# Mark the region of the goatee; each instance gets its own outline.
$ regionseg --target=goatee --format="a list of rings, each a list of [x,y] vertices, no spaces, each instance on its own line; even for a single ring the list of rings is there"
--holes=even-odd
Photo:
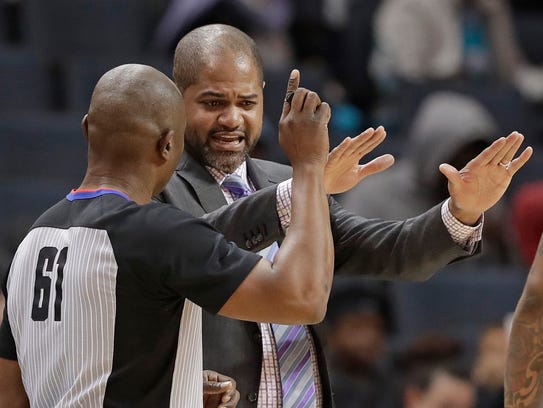
[[[220,151],[220,152],[212,150],[208,145],[204,145],[200,151],[202,160],[205,165],[212,167],[228,174],[232,173],[244,162],[249,154],[249,150],[247,147],[242,151],[238,152]]]

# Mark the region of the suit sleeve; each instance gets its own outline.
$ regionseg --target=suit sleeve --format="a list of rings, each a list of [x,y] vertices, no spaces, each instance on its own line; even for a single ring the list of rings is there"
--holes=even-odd
[[[219,231],[229,240],[235,242],[240,248],[255,252],[267,247],[276,241],[280,241],[285,237],[281,226],[277,208],[277,186],[275,185],[260,190],[247,197],[240,199],[229,205],[226,205],[214,211],[202,216],[202,218]]]
[[[284,238],[284,234],[277,210],[277,186],[275,185],[264,188],[252,194],[229,205],[224,205],[217,209],[206,214],[204,210],[190,191],[190,187],[184,184],[180,177],[173,177],[164,191],[153,199],[154,201],[171,204],[178,208],[188,212],[197,217],[201,217],[224,235],[226,239],[235,243],[243,249],[255,252],[267,247],[276,241],[280,241]]]
[[[342,208],[334,199],[330,199],[330,209],[335,251],[335,273],[362,275],[387,280],[408,280],[417,281],[429,279],[441,268],[454,261],[470,256],[470,253],[454,243],[441,218],[441,204],[437,205],[419,216],[402,221],[386,221],[378,219],[368,219],[354,214]],[[474,252],[480,252],[480,242]]]

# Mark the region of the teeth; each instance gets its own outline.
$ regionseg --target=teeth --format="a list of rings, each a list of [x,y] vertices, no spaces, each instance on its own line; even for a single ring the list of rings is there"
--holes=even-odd
[[[242,140],[238,137],[231,138],[227,137],[223,137],[219,136],[220,137],[215,137],[216,140],[222,143],[240,143],[241,141]]]

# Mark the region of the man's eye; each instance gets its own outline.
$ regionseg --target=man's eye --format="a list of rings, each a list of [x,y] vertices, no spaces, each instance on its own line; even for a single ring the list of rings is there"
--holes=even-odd
[[[203,103],[207,106],[212,107],[216,107],[220,105],[222,103],[219,101],[214,100],[212,101],[204,101]]]

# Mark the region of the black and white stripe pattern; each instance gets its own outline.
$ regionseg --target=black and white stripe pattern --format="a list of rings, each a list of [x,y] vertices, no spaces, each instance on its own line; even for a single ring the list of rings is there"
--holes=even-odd
[[[20,246],[12,265],[8,280],[8,311],[16,344],[19,364],[27,369],[23,371],[23,381],[32,406],[100,406],[103,402],[107,380],[112,368],[116,300],[115,293],[117,266],[106,231],[78,227],[67,229],[41,228],[33,229]],[[54,321],[53,316],[54,300],[58,295],[55,283],[58,278],[58,265],[53,265],[52,272],[43,272],[51,281],[48,319],[37,322],[30,319],[35,286],[37,258],[41,246],[62,248],[69,242],[71,243],[63,273],[61,313],[62,321]],[[44,265],[44,270],[51,269],[49,265]],[[27,303],[19,300],[28,299]]]
[[[183,315],[181,320],[177,353],[173,378],[170,407],[175,408],[184,408],[186,407],[203,408],[203,391],[202,374],[203,370],[202,333],[202,320],[201,316],[202,312],[201,308],[190,301],[186,298],[183,309]]]

